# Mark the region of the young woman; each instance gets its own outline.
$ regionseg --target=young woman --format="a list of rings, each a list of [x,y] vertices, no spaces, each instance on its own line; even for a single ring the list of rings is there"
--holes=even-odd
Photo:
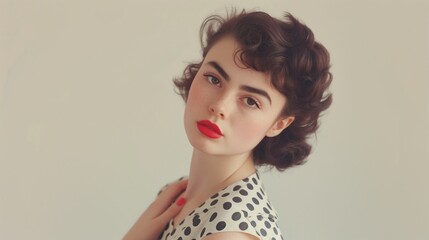
[[[256,167],[264,165],[275,167],[281,171],[292,166],[302,164],[312,149],[307,142],[308,137],[317,130],[319,114],[330,106],[333,97],[327,91],[331,81],[329,54],[323,46],[314,40],[311,30],[288,13],[283,20],[276,19],[263,12],[247,12],[237,13],[224,19],[218,16],[211,16],[202,24],[201,33],[203,55],[201,62],[188,65],[182,77],[174,81],[179,92],[186,102],[184,121],[187,136],[193,148],[189,177],[167,186],[128,232],[124,239],[205,239],[283,239],[277,223],[277,214],[264,191]]]

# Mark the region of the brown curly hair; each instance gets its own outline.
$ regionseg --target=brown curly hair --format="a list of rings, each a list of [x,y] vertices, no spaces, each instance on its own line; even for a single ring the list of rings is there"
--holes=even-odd
[[[295,116],[293,123],[280,134],[274,137],[265,137],[253,150],[253,159],[256,165],[267,165],[275,167],[281,171],[293,166],[303,164],[311,151],[311,145],[307,142],[310,135],[317,131],[319,115],[331,105],[333,95],[327,91],[332,79],[332,75],[329,71],[330,67],[330,59],[329,54],[325,47],[316,41],[311,30],[289,13],[286,13],[283,20],[274,18],[263,12],[248,12],[244,10],[238,14],[234,10],[224,18],[217,15],[213,15],[206,18],[201,27],[200,32],[203,59],[214,44],[221,38],[227,36],[233,36],[240,46],[239,58],[245,66],[261,72],[270,73],[273,86],[286,97],[287,102],[283,110],[282,116]],[[179,94],[186,100],[193,80],[201,66],[203,60],[198,63],[191,63],[185,68],[182,77],[174,79],[174,83]]]

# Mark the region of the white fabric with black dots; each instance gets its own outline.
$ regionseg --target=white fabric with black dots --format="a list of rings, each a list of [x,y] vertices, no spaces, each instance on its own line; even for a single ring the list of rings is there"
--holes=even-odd
[[[168,224],[159,239],[162,240],[199,240],[211,234],[226,232],[238,232],[250,234],[264,240],[282,240],[283,238],[277,223],[277,213],[273,208],[262,186],[258,172],[256,172],[248,177],[232,184],[215,194],[193,211],[175,228],[172,219]]]

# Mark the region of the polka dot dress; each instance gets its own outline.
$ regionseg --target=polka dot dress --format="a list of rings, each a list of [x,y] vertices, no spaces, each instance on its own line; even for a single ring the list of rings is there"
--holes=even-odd
[[[159,239],[164,240],[199,240],[211,234],[226,232],[240,232],[250,234],[264,240],[282,240],[283,238],[277,223],[277,215],[266,195],[263,189],[258,172],[229,186],[215,194],[193,211],[175,228],[172,219],[168,224]]]

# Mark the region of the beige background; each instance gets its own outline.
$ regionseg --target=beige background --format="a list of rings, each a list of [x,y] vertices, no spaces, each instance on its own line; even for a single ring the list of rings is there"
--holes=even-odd
[[[264,172],[263,177],[268,192],[281,217],[281,227],[287,240],[320,239],[376,240],[429,239],[429,132],[429,3],[425,1],[339,1],[225,1],[96,1],[92,0],[66,1],[0,0],[0,239],[119,239],[151,201],[159,188],[167,182],[187,173],[191,150],[183,130],[182,122],[183,102],[173,91],[172,77],[179,75],[187,62],[199,59],[198,31],[202,20],[211,13],[223,13],[225,5],[264,10],[277,17],[287,10],[300,18],[314,30],[316,37],[330,49],[332,58],[334,104],[324,118],[313,153],[306,165],[282,173]]]

